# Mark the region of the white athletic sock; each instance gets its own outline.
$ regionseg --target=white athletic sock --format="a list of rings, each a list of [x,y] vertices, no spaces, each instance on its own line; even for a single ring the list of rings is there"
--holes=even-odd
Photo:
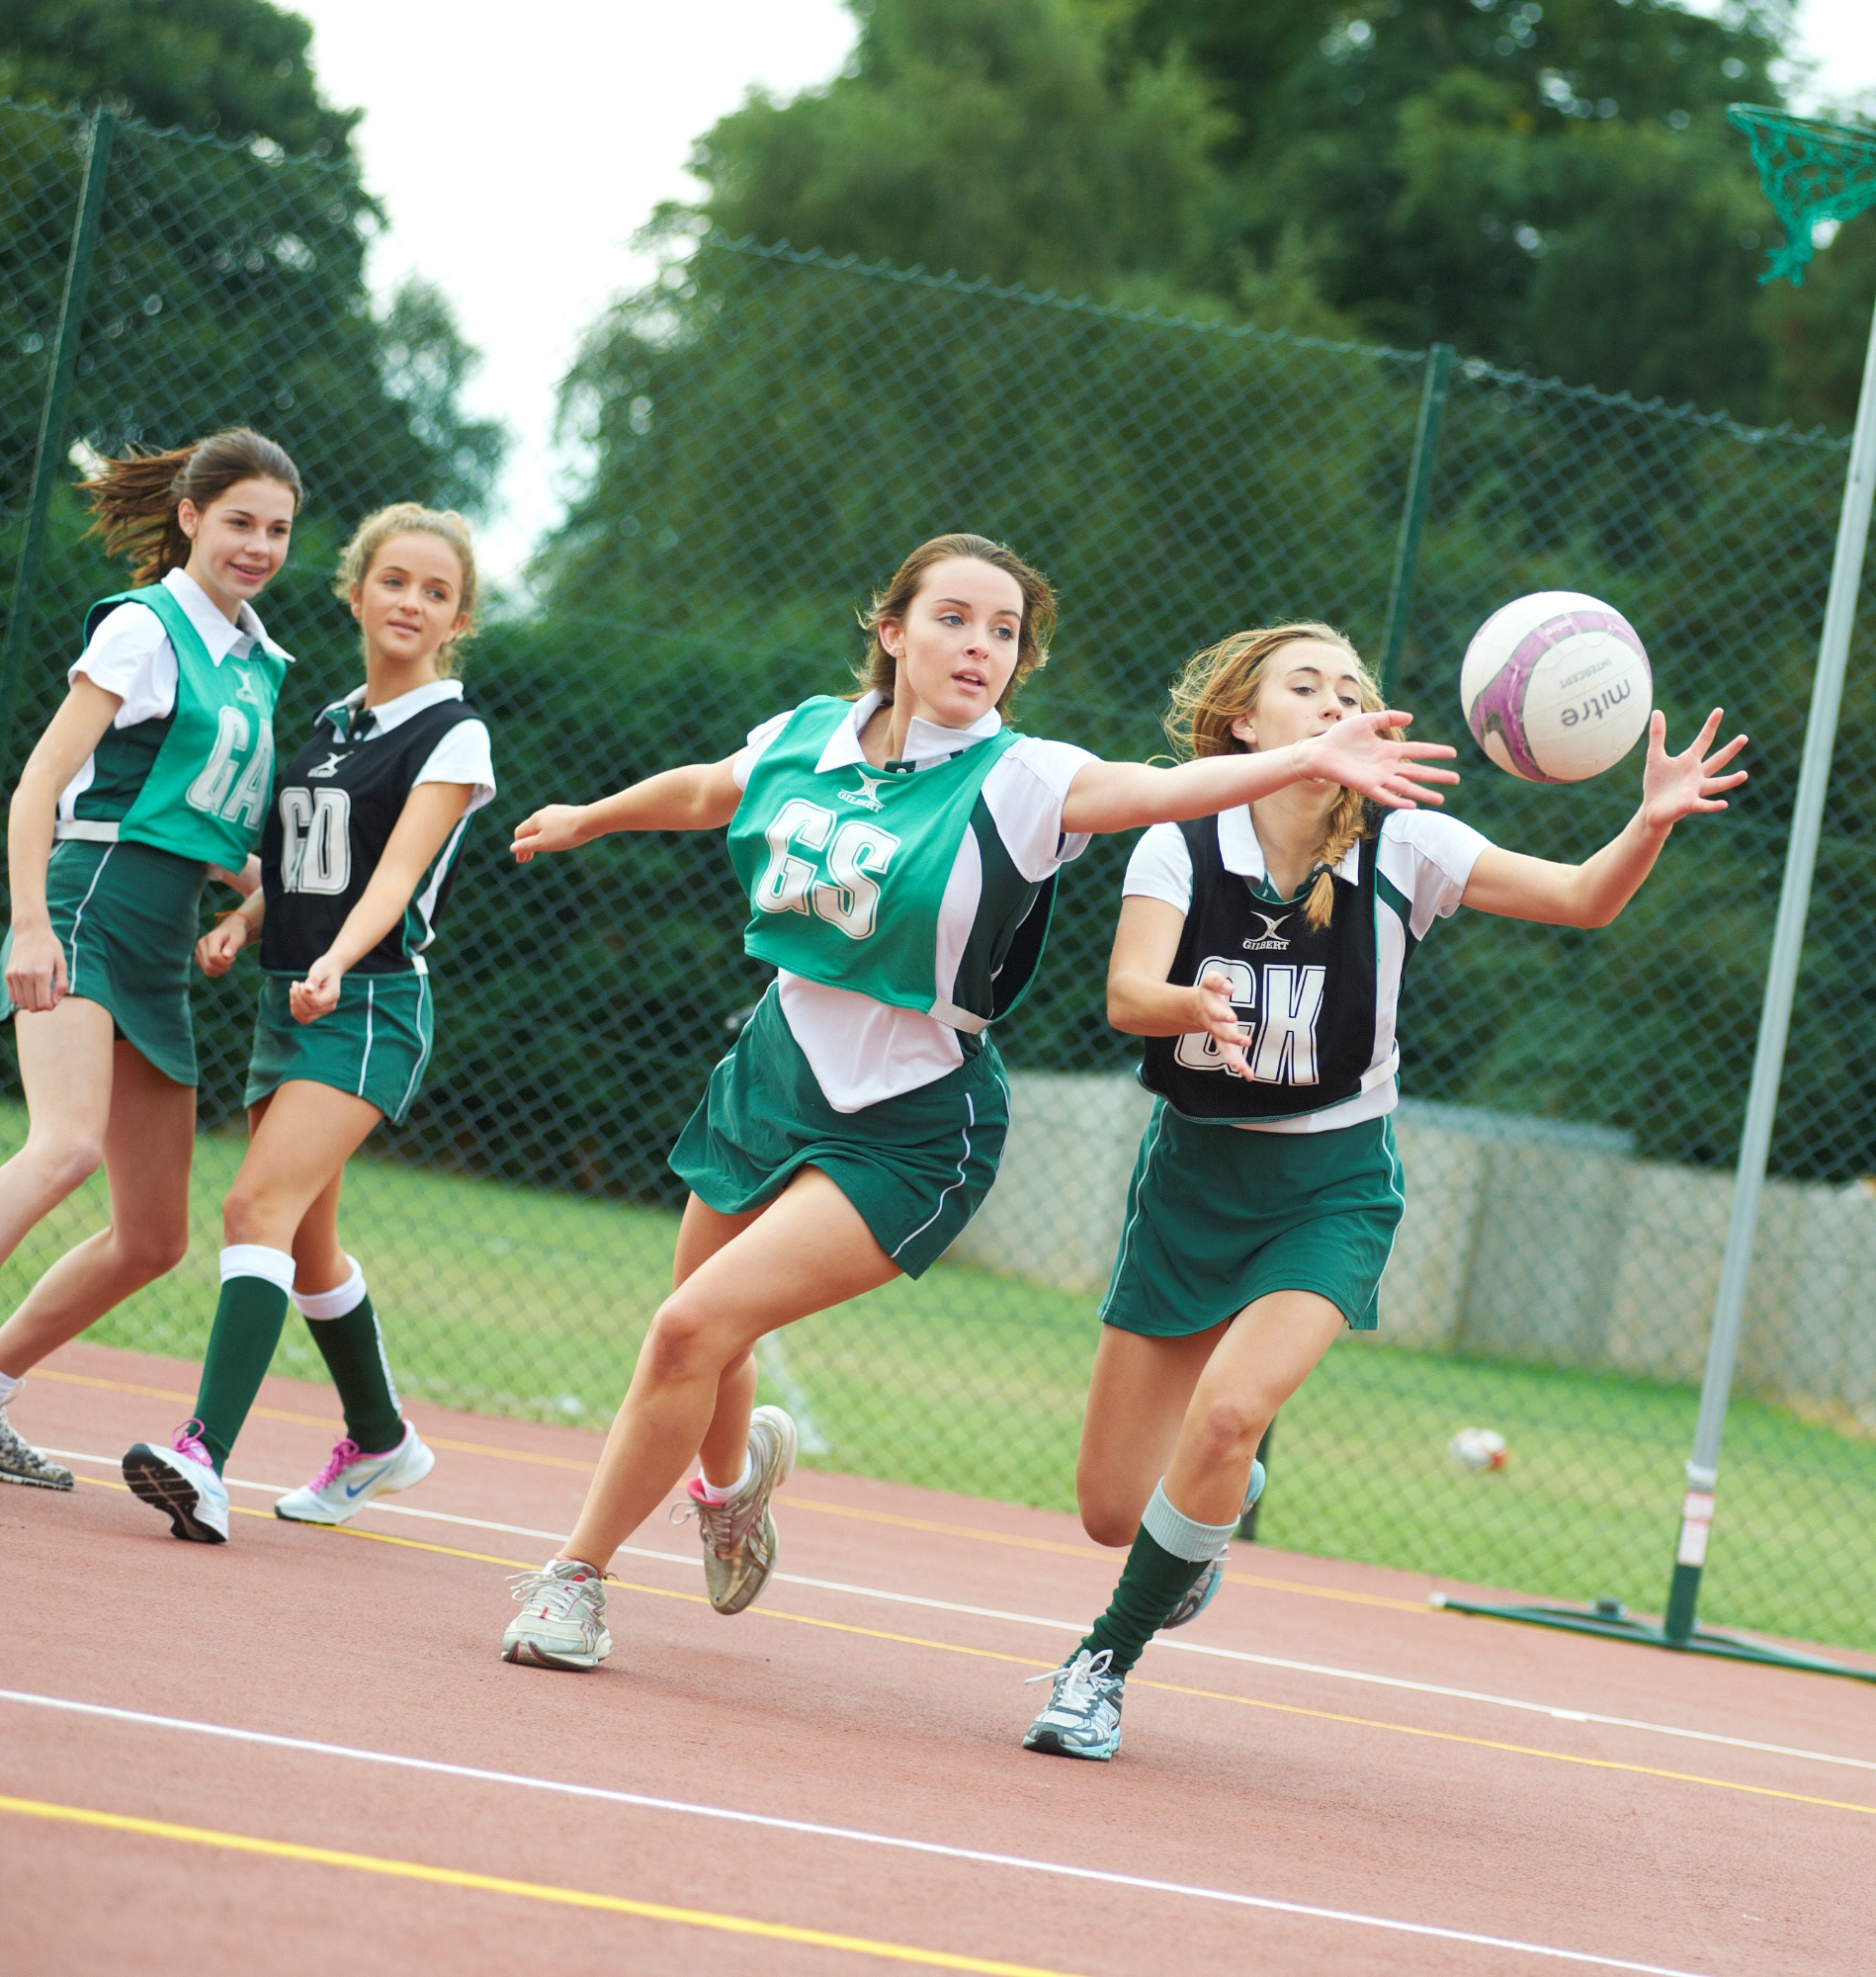
[[[336,1320],[354,1311],[367,1295],[367,1284],[359,1260],[347,1254],[346,1259],[351,1267],[351,1275],[336,1288],[316,1293],[292,1292],[292,1302],[303,1317],[314,1322]]]
[[[735,1483],[723,1489],[710,1483],[707,1477],[700,1475],[699,1480],[700,1493],[704,1501],[714,1505],[721,1505],[748,1486],[753,1476],[753,1454],[746,1454],[743,1468]]]
[[[4,1406],[15,1397],[23,1385],[26,1375],[15,1378],[0,1371],[0,1406]]]
[[[1187,1517],[1169,1502],[1161,1479],[1142,1517],[1141,1528],[1173,1557],[1193,1563],[1205,1563],[1221,1555],[1236,1529],[1236,1520],[1220,1525],[1209,1525]]]
[[[296,1267],[291,1253],[262,1245],[240,1244],[223,1246],[219,1252],[219,1277],[223,1284],[236,1277],[260,1278],[291,1294]]]

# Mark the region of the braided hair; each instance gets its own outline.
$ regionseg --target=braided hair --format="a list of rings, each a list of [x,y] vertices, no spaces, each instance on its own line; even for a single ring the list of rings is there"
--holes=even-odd
[[[1313,621],[1296,621],[1235,634],[1192,656],[1174,682],[1162,726],[1181,759],[1249,751],[1244,741],[1233,732],[1233,724],[1254,712],[1273,657],[1285,646],[1305,640],[1330,645],[1346,655],[1359,681],[1362,712],[1380,712],[1387,704],[1349,639],[1328,625]],[[1330,808],[1313,865],[1314,881],[1303,908],[1307,925],[1319,930],[1330,922],[1334,903],[1333,874],[1351,847],[1374,828],[1369,805],[1359,792],[1343,787]],[[1386,738],[1402,738],[1400,730],[1382,730]]]

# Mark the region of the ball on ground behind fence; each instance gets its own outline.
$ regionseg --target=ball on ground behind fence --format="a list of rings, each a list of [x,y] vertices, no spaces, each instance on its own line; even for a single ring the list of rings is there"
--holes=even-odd
[[[1508,1463],[1508,1452],[1503,1436],[1489,1428],[1467,1427],[1456,1433],[1448,1443],[1448,1455],[1454,1463],[1472,1472],[1481,1473],[1502,1469]]]
[[[1652,672],[1642,642],[1625,619],[1609,605],[1582,593],[1551,591],[1526,595],[1502,607],[1485,622],[1468,646],[1462,666],[1461,701],[1471,731],[1495,765],[1527,781],[1575,783],[1600,773],[1622,760],[1645,731],[1652,708]]]

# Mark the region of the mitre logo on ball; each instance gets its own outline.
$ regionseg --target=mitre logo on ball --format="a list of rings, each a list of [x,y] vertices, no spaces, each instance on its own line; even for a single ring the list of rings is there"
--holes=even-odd
[[[1492,761],[1506,772],[1532,782],[1571,783],[1599,774],[1624,758],[1646,730],[1653,703],[1652,672],[1643,643],[1625,618],[1606,603],[1582,593],[1549,590],[1520,597],[1492,614],[1470,643],[1462,666],[1461,697],[1469,728]]]

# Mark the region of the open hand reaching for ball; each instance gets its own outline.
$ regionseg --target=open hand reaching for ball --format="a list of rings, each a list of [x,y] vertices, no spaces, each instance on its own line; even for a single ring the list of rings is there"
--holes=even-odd
[[[1723,717],[1723,709],[1713,709],[1691,745],[1679,755],[1668,756],[1665,749],[1665,716],[1659,708],[1651,714],[1644,775],[1643,817],[1648,827],[1664,831],[1688,815],[1728,810],[1721,793],[1735,788],[1748,779],[1745,769],[1722,774],[1748,743],[1744,732],[1709,754]]]

